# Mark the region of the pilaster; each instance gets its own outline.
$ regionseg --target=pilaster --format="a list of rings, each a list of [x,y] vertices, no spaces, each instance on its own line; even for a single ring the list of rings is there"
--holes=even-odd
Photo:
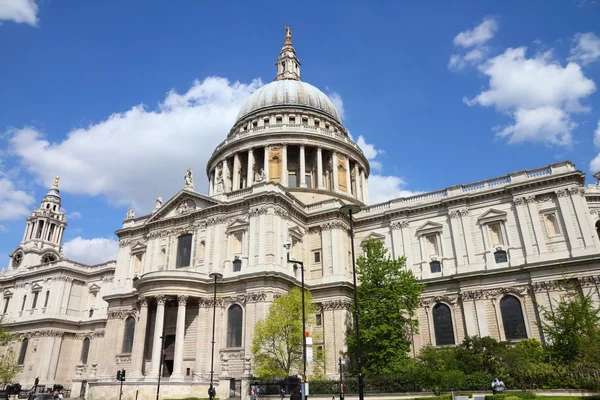
[[[254,173],[255,167],[254,162],[255,164],[254,158],[253,149],[249,149],[248,151],[248,155],[247,176],[247,186],[249,187],[253,185],[254,181]]]
[[[337,192],[339,191],[339,188],[338,183],[339,185],[338,169],[337,164],[338,166],[338,160],[337,153],[333,151],[332,156],[332,168],[333,168],[332,172],[333,182],[333,186],[332,191]]]
[[[288,171],[287,148],[287,144],[283,144],[282,147],[282,160],[281,169],[282,167],[281,176],[281,183],[284,187],[288,187]]]
[[[321,147],[317,147],[317,183],[318,189],[324,190],[323,177],[323,168],[322,151]]]
[[[161,354],[162,352],[162,339],[164,326],[165,304],[165,297],[161,295],[156,297],[157,308],[156,313],[154,332],[151,366],[151,372],[147,376],[148,378],[157,379],[159,374],[160,363],[162,358]]]
[[[148,312],[148,303],[146,298],[142,297],[140,300],[140,312],[138,320],[135,327],[134,335],[134,339],[131,364],[133,369],[131,375],[132,378],[139,378],[143,377],[142,373],[144,358],[144,353],[146,333]]]
[[[306,188],[307,187],[306,183],[305,174],[305,146],[301,144],[300,149],[300,173],[299,180],[300,184],[298,185],[302,188]]]

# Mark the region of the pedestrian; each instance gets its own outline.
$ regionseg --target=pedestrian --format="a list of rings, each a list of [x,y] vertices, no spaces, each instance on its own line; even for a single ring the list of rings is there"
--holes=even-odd
[[[250,387],[250,391],[249,396],[250,394],[250,400],[255,400],[255,394],[254,387],[252,384]]]
[[[300,387],[298,386],[296,386],[293,391],[293,392],[290,397],[290,400],[301,400],[302,398],[300,391]]]
[[[281,386],[280,391],[281,400],[284,400],[285,396],[285,391],[283,386],[282,388]]]
[[[255,383],[255,400],[258,400],[259,399],[260,389],[257,383]]]

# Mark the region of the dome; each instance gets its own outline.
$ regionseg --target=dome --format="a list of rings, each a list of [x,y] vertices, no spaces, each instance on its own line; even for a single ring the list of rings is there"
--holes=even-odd
[[[238,121],[250,114],[254,112],[272,107],[283,106],[293,106],[304,107],[319,112],[323,113],[333,118],[341,124],[341,119],[337,110],[333,103],[324,93],[314,86],[302,81],[289,79],[274,81],[256,90],[248,99],[242,107],[237,117]]]

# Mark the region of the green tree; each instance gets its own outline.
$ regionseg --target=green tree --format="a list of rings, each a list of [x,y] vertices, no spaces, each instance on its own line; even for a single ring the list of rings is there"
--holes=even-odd
[[[0,322],[0,350],[0,374],[0,387],[3,388],[12,382],[19,370],[14,352],[10,344],[13,339],[13,335],[8,332],[4,327],[1,320]]]
[[[506,354],[507,342],[499,342],[495,339],[488,336],[484,337],[472,336],[474,337],[466,337],[456,350],[456,356],[458,363],[463,371],[468,374],[472,374],[478,372],[484,372],[491,377],[496,376],[501,376],[505,373],[504,358]]]
[[[460,368],[456,359],[456,348],[452,347],[434,347],[429,345],[421,349],[417,358],[420,366],[419,374],[424,387],[433,391],[438,394],[455,389],[461,389],[465,378],[464,372]]]
[[[514,346],[506,348],[505,360],[506,370],[510,378],[510,385],[522,390],[539,388],[543,382],[547,380],[545,377],[553,372],[552,366],[546,362],[546,351],[540,341],[536,339],[529,339],[518,342]]]
[[[549,342],[548,350],[553,363],[572,364],[578,363],[589,366],[600,367],[600,309],[595,306],[590,293],[585,293],[572,281],[566,281],[566,293],[549,309],[544,307],[543,312],[544,319],[543,326],[544,332]]]
[[[268,317],[255,325],[253,341],[251,350],[256,364],[256,376],[266,379],[288,377],[291,371],[301,371],[303,359],[302,301],[302,291],[294,287],[289,293],[276,299],[270,307]],[[313,322],[316,308],[312,301],[312,297],[309,291],[305,291],[305,313],[307,326]]]
[[[387,254],[387,250],[379,240],[369,239],[362,244],[364,253],[357,261],[357,273],[360,284],[357,290],[359,306],[359,320],[362,361],[365,375],[382,375],[400,373],[405,366],[411,343],[411,336],[418,326],[418,322],[414,315],[420,303],[420,296],[424,286],[418,283],[413,273],[405,268],[405,258],[393,259]],[[348,353],[356,361],[356,339],[353,329],[347,336]],[[355,374],[357,365],[353,361],[351,368]],[[354,314],[354,303],[351,310]]]

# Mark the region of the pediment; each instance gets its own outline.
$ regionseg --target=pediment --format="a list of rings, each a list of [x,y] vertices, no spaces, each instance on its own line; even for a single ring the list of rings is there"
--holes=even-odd
[[[443,226],[442,224],[431,221],[427,221],[416,230],[417,235],[421,235],[431,233],[437,232],[441,232],[443,230]]]
[[[300,227],[296,226],[289,228],[288,231],[289,235],[292,236],[296,237],[297,239],[301,241],[304,234],[304,232]]]
[[[7,297],[11,297],[13,296],[13,292],[11,290],[7,289],[4,291],[4,295],[5,299]]]
[[[38,283],[34,283],[31,288],[32,293],[33,292],[37,292],[42,290],[42,286]]]
[[[374,232],[372,232],[364,238],[362,239],[361,244],[370,239],[373,239],[381,241],[385,241],[385,235]]]
[[[131,253],[142,252],[144,252],[145,251],[147,247],[146,244],[140,241],[137,241],[131,248]]]
[[[233,232],[235,231],[244,230],[248,228],[249,224],[249,222],[241,218],[236,218],[234,221],[229,224],[226,230],[227,233]]]
[[[495,209],[492,208],[482,214],[478,219],[479,222],[486,222],[496,220],[506,220],[507,218],[507,213],[503,211]]]
[[[187,189],[183,189],[165,203],[157,210],[154,211],[152,216],[146,221],[146,224],[154,221],[178,217],[219,204],[220,202],[208,197]]]
[[[92,284],[89,288],[89,292],[91,293],[95,293],[101,290],[100,286],[96,284]]]

